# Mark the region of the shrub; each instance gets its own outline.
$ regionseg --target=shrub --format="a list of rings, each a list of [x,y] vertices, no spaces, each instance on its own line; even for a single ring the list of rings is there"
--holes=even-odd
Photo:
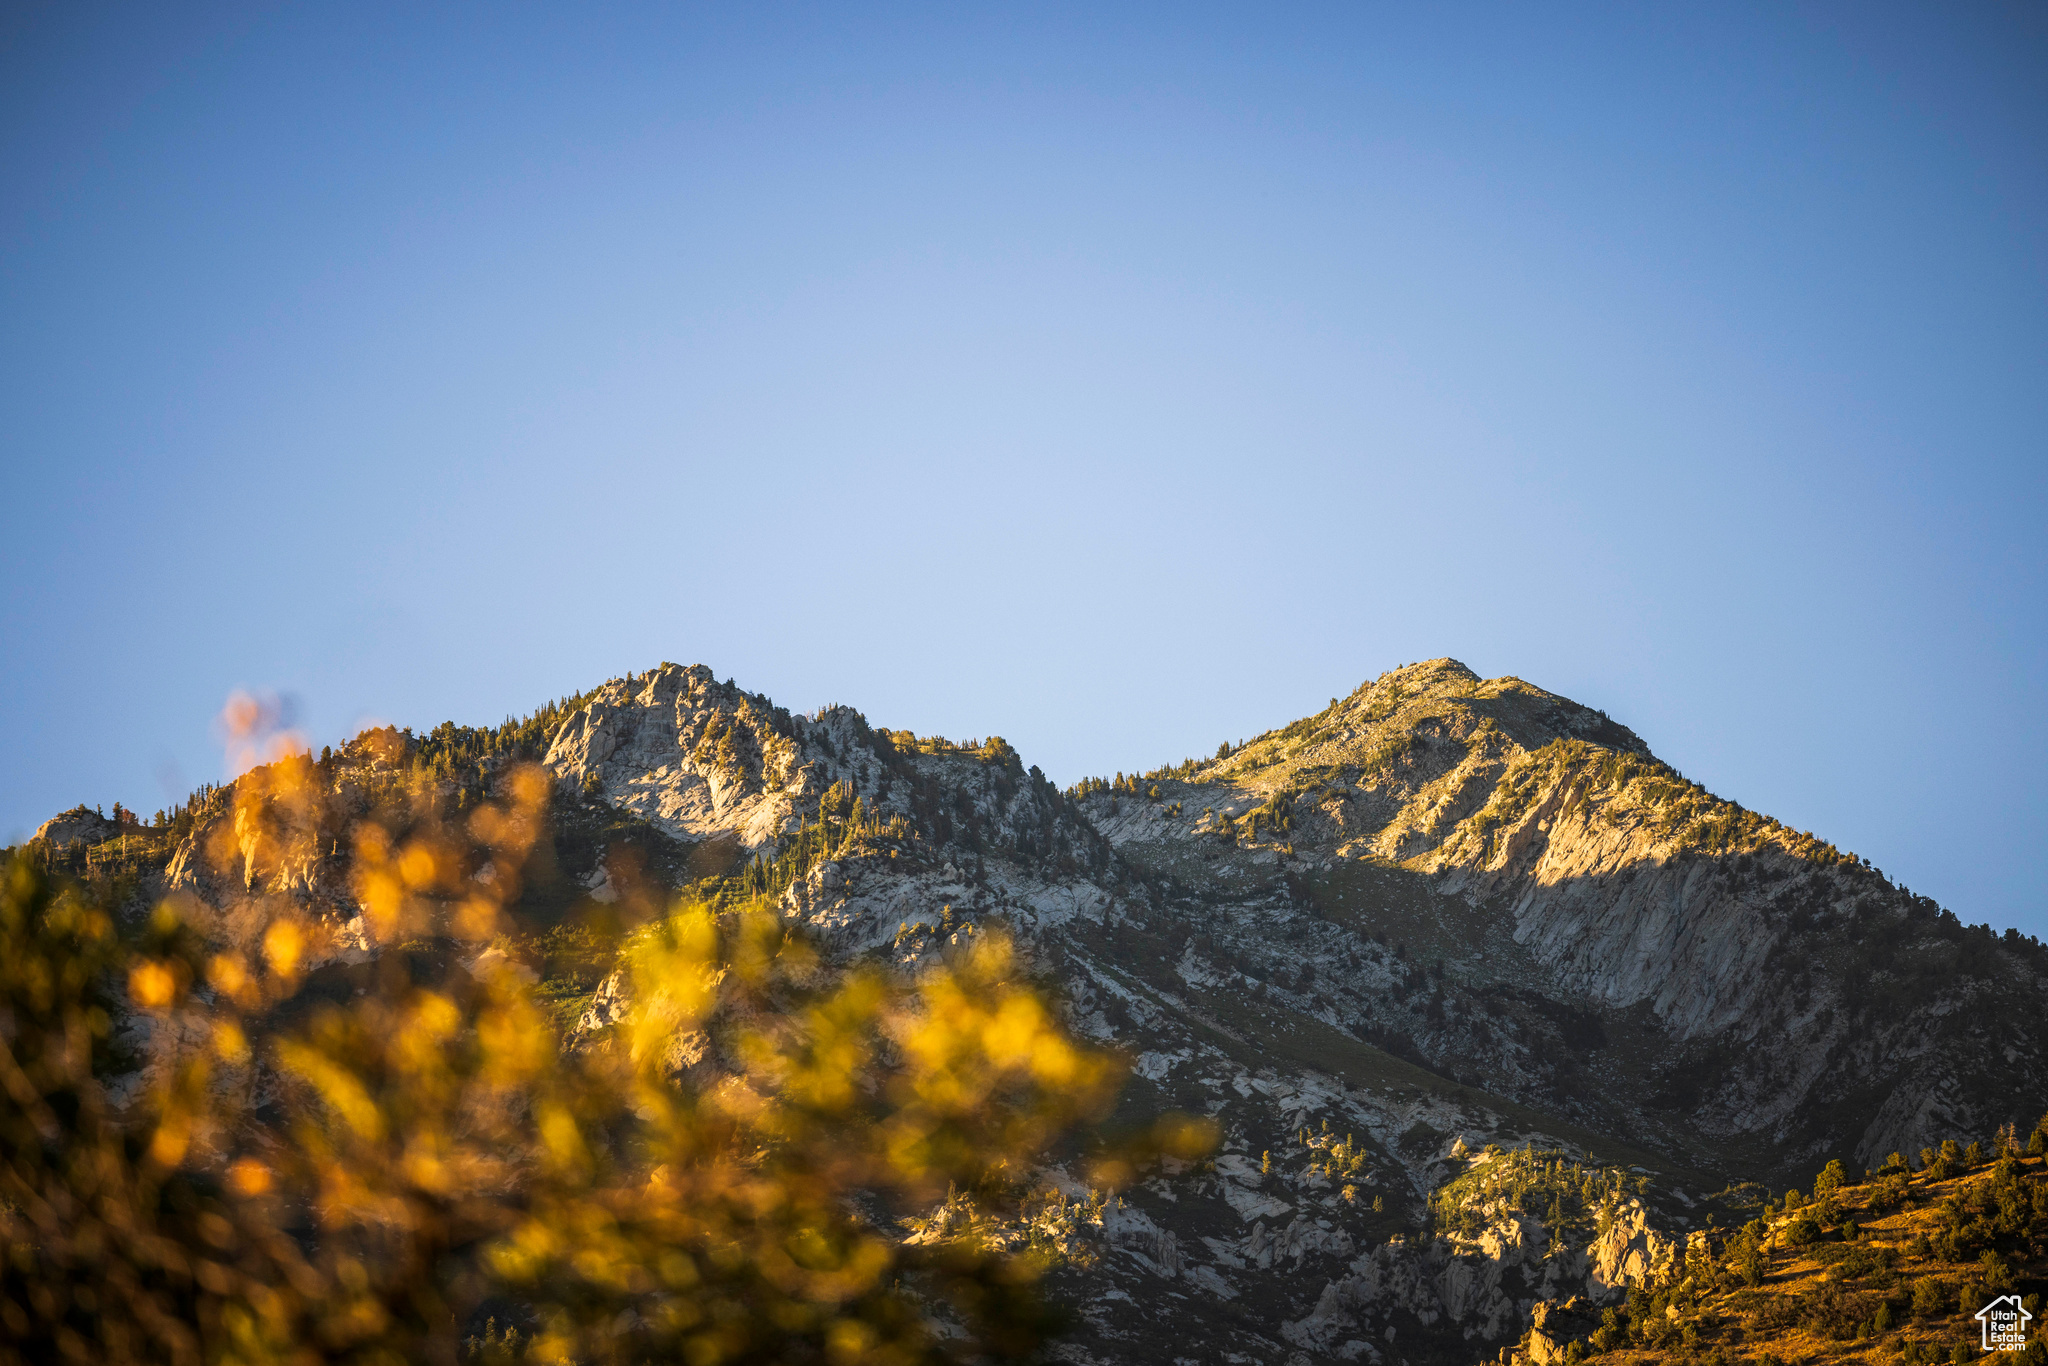
[[[1874,1184],[1868,1199],[1872,1209],[1881,1212],[1897,1208],[1904,1204],[1909,1187],[1909,1179],[1905,1172],[1888,1167],[1885,1172]]]
[[[522,1360],[941,1361],[951,1356],[902,1282],[954,1306],[983,1354],[1011,1358],[1035,1350],[1051,1322],[1031,1288],[1042,1263],[969,1238],[904,1244],[899,1231],[853,1215],[855,1197],[880,1210],[917,1211],[954,1189],[995,1205],[1044,1144],[1110,1099],[1108,1061],[1067,1041],[994,934],[909,985],[868,971],[834,972],[766,906],[678,905],[639,938],[621,973],[635,1006],[611,1032],[566,1052],[546,1007],[508,962],[465,969],[459,960],[498,935],[545,821],[550,781],[525,768],[459,824],[409,804],[351,818],[357,900],[384,949],[357,996],[305,992],[324,931],[285,896],[259,905],[269,924],[249,948],[206,944],[164,908],[137,945],[118,942],[106,911],[17,858],[0,877],[0,1006],[10,1102],[0,1106],[0,1361],[454,1360],[463,1328],[486,1302],[521,1304],[532,1317]],[[320,831],[328,786],[291,760],[238,780],[233,828],[262,859],[291,857],[303,831]],[[177,1061],[136,1121],[117,1115],[103,1088],[112,1001],[122,987],[164,1036],[200,1039],[203,1051]],[[1193,1156],[1202,1132],[1173,1120],[1155,1141]],[[244,1104],[259,1063],[269,1079],[263,1111]]]

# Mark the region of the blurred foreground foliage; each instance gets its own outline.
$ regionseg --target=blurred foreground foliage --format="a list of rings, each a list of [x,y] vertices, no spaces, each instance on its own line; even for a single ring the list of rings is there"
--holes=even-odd
[[[958,1192],[1014,1192],[1049,1142],[1107,1110],[1118,1069],[1067,1038],[994,934],[912,984],[871,969],[833,969],[762,900],[720,913],[704,902],[680,902],[635,937],[621,964],[630,1011],[573,1047],[514,959],[493,950],[545,827],[550,780],[535,767],[506,767],[487,799],[454,812],[395,783],[338,826],[336,784],[324,765],[289,757],[243,777],[205,852],[215,874],[249,893],[233,914],[239,938],[166,901],[140,932],[124,928],[86,891],[19,857],[0,877],[0,1362],[176,1363],[558,1361],[909,1363],[1032,1353],[1053,1325],[1034,1288],[1044,1260],[972,1238],[906,1244],[892,1219]],[[343,946],[291,887],[292,870],[331,860],[345,838],[350,895],[376,945],[350,992],[314,989]],[[149,1021],[152,1058],[140,1081],[109,1051],[130,1009]],[[464,1339],[487,1309],[524,1322],[526,1334]]]

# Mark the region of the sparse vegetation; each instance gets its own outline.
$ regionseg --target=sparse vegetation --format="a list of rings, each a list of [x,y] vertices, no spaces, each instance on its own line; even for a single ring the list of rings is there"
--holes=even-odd
[[[2021,1292],[2037,1320],[2048,1275],[2048,1177],[2038,1159],[2022,1158],[2016,1137],[2006,1135],[1996,1159],[1945,1170],[1935,1163],[1913,1176],[1896,1155],[1868,1179],[1852,1183],[1841,1162],[1832,1162],[1817,1176],[1811,1199],[1791,1199],[1785,1212],[1756,1219],[1726,1237],[1714,1233],[1661,1282],[1632,1289],[1625,1308],[1609,1310],[1584,1347],[1588,1360],[1649,1363],[1676,1349],[1686,1360],[1933,1362],[1966,1350],[1975,1359],[1979,1334],[1973,1315],[1998,1294]],[[2019,1363],[2048,1362],[2048,1340],[2037,1324],[2029,1349],[2001,1358]]]
[[[1518,1149],[1489,1149],[1475,1156],[1462,1172],[1431,1193],[1429,1207],[1440,1231],[1470,1238],[1495,1212],[1515,1209],[1538,1217],[1553,1234],[1586,1235],[1602,1230],[1620,1201],[1644,1188],[1643,1179],[1616,1168],[1585,1163],[1560,1150],[1541,1150],[1526,1146]]]

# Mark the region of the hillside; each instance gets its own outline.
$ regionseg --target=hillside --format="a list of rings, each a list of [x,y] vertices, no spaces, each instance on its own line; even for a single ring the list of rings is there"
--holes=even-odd
[[[2048,1335],[2038,1331],[2048,1277],[2048,1177],[2038,1141],[2032,1158],[2010,1151],[1994,1164],[1974,1145],[1968,1154],[1928,1155],[1918,1172],[1897,1155],[1875,1174],[1829,1189],[1841,1172],[1827,1172],[1804,1194],[1727,1236],[1700,1239],[1689,1249],[1681,1274],[1660,1289],[1633,1289],[1625,1303],[1598,1310],[1591,1305],[1550,1314],[1503,1358],[1516,1363],[1583,1360],[1642,1366],[1676,1355],[1704,1362],[1929,1362],[1977,1359],[1987,1339],[1977,1312],[2008,1295],[2031,1321],[2018,1320],[2026,1348],[2002,1360],[2048,1361]]]
[[[381,961],[456,962],[449,925],[381,920],[365,879],[367,813],[399,803],[421,820],[475,821],[521,762],[548,774],[544,827],[504,901],[491,952],[528,974],[571,1047],[595,1048],[644,1017],[629,959],[684,891],[731,915],[763,903],[828,961],[914,980],[995,932],[1011,936],[1072,1030],[1129,1063],[1117,1109],[994,1203],[957,1193],[904,1225],[918,1245],[977,1239],[1045,1250],[1055,1290],[1077,1315],[1060,1351],[1071,1362],[1476,1361],[1572,1322],[1567,1304],[1622,1308],[1695,1278],[1681,1309],[1698,1341],[1712,1321],[1790,1313],[1739,1288],[1711,1291],[1686,1259],[1763,1215],[1766,1194],[1838,1158],[1848,1170],[2035,1120],[2048,1105],[2048,957],[2035,942],[1971,927],[1822,841],[1703,792],[1612,719],[1515,679],[1484,680],[1442,659],[1382,675],[1319,713],[1202,760],[1059,790],[1000,737],[958,743],[874,725],[851,707],[796,715],[699,667],[661,665],[495,730],[375,731],[319,759],[290,801],[268,799],[264,769],[142,830],[67,818],[86,838],[39,846],[46,865],[96,884],[138,923],[165,897],[220,951],[258,954],[283,908],[316,926],[312,981],[344,1000]],[[1102,1152],[1179,1114],[1214,1125],[1208,1156],[1103,1166]],[[190,1049],[189,1036],[141,1013],[125,1023],[133,1095]],[[668,1046],[693,1078],[718,1076],[717,1050],[681,1034]]]

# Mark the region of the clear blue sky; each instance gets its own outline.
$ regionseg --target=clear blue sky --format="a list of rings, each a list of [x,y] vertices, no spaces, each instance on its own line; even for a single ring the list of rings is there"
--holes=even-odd
[[[234,687],[288,693],[316,744],[368,719],[485,722],[661,659],[704,663],[795,708],[850,701],[878,723],[961,736],[1000,732],[1059,781],[1180,759],[1311,711],[1387,667],[1444,654],[1602,706],[1711,789],[1851,848],[1967,919],[2048,934],[2044,710],[2048,385],[2048,10],[2037,4],[1924,5],[833,8],[9,5],[0,29],[0,365],[6,664],[0,687],[0,839],[80,800],[152,809],[222,765],[211,719]]]

